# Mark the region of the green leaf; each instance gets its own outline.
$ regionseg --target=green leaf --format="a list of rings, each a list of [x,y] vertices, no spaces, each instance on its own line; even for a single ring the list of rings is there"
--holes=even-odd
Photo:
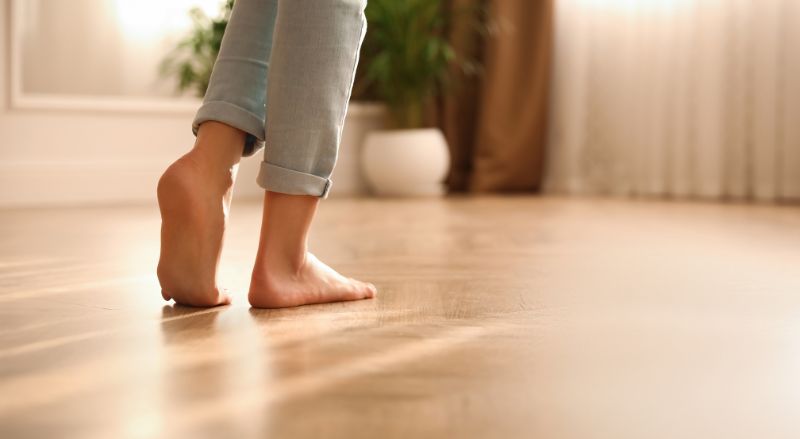
[[[405,126],[421,123],[419,107],[425,102],[446,92],[446,85],[452,81],[452,74],[456,72],[476,71],[477,60],[460,60],[445,34],[453,24],[454,19],[482,18],[477,9],[468,13],[446,11],[444,0],[369,0],[365,13],[368,21],[368,30],[361,53],[361,63],[357,77],[357,89],[364,97],[382,100],[389,105],[398,125]],[[461,68],[451,69],[454,64]]]
[[[213,67],[219,52],[223,36],[234,4],[234,0],[226,0],[216,18],[208,18],[200,8],[193,8],[188,12],[192,25],[186,36],[179,41],[174,48],[161,63],[159,70],[162,77],[173,77],[178,91],[182,92],[193,89],[198,96],[202,97],[207,89]]]

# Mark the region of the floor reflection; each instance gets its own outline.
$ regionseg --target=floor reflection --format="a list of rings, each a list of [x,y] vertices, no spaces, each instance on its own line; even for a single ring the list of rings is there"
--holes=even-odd
[[[270,393],[271,367],[269,347],[263,344],[257,328],[238,307],[223,307],[203,309],[169,305],[162,308],[161,329],[165,362],[162,397],[167,407],[181,406],[180,412],[171,417],[166,428],[174,435],[184,437],[257,437],[268,427],[269,417],[265,399],[260,393]]]

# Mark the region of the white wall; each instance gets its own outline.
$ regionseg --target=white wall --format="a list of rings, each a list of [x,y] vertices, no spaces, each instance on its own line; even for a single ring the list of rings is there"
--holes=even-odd
[[[175,98],[175,78],[164,78],[159,73],[159,67],[164,59],[169,57],[177,44],[183,39],[192,26],[188,11],[192,8],[211,9],[210,14],[216,15],[220,6],[219,0],[107,0],[20,0],[21,10],[14,14],[19,22],[21,40],[22,87],[26,93],[62,94],[98,96],[103,95]]]
[[[170,113],[160,114],[55,110],[18,110],[10,108],[9,89],[9,24],[10,0],[0,0],[0,21],[2,28],[0,35],[0,128],[0,206],[15,206],[112,202],[153,202],[157,179],[161,171],[176,157],[192,146],[193,138],[190,129],[191,113],[182,114]],[[239,192],[251,195],[258,193],[242,184]],[[244,169],[243,180],[255,178]]]

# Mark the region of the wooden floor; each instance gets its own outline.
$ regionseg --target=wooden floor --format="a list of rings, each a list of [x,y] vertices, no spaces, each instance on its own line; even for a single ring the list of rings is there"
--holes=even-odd
[[[374,282],[381,290],[377,300],[272,311],[248,309],[246,291],[259,225],[257,205],[235,205],[222,271],[223,281],[237,292],[232,307],[202,310],[164,305],[155,277],[159,222],[155,207],[0,211],[0,438],[215,438],[788,438],[800,438],[800,207],[790,207],[517,198],[481,198],[419,201],[326,200],[312,238],[317,254],[345,273]]]

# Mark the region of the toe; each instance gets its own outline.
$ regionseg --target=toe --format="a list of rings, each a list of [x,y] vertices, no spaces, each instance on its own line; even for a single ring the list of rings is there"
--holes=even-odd
[[[161,293],[161,294],[164,300],[168,301],[172,299],[170,295],[164,290],[162,288]]]
[[[373,298],[375,297],[377,293],[377,289],[375,285],[371,283],[366,283],[366,298]]]
[[[372,298],[376,295],[377,291],[376,287],[373,284],[352,279],[352,281],[355,285],[359,296],[359,298],[365,299]]]

